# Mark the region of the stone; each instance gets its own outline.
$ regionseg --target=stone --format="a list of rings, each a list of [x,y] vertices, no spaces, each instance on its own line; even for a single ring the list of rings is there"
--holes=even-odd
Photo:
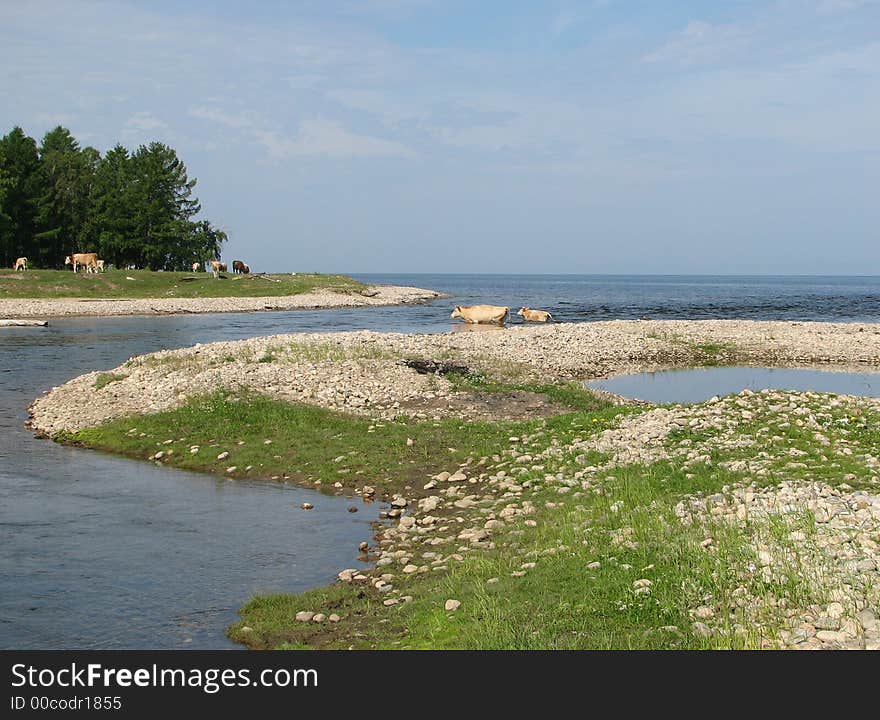
[[[303,502],[300,507],[304,510],[310,510],[314,508],[314,505],[308,502]]]
[[[446,611],[451,612],[457,611],[461,605],[461,601],[454,599],[448,599],[445,603],[444,608]]]
[[[702,622],[699,621],[692,623],[691,628],[693,632],[697,637],[706,638],[710,637],[712,635],[712,631],[709,626]]]
[[[324,622],[326,619],[326,615],[323,613],[317,613],[312,617],[312,621],[318,623]]]
[[[295,620],[299,622],[311,622],[315,614],[316,613],[309,611],[298,611],[295,616]]]

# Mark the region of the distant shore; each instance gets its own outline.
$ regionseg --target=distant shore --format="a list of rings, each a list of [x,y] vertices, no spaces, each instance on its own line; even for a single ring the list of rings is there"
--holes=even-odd
[[[249,312],[301,309],[322,309],[409,304],[419,303],[445,296],[440,292],[419,288],[399,286],[374,286],[363,290],[343,293],[330,290],[320,290],[285,296],[121,299],[117,298],[63,298],[53,299],[31,298],[0,299],[0,318],[42,318],[80,316],[117,316]]]

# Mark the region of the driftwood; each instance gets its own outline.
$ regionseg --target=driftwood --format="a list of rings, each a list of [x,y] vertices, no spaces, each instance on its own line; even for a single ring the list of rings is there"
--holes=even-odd
[[[403,363],[421,374],[427,374],[431,373],[435,374],[444,375],[451,373],[455,373],[468,374],[470,371],[468,367],[458,363],[429,360],[408,360]]]
[[[43,327],[48,326],[48,320],[18,319],[0,319],[0,327]]]

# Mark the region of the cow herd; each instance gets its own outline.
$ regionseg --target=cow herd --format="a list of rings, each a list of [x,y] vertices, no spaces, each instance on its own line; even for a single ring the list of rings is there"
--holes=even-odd
[[[451,314],[451,318],[461,318],[466,324],[494,324],[503,325],[510,315],[510,308],[506,306],[482,305],[473,305],[471,306],[456,306]],[[544,310],[536,310],[522,306],[516,315],[522,316],[525,322],[540,322],[555,321],[551,313]]]
[[[79,268],[85,268],[87,273],[105,272],[105,260],[98,258],[96,253],[74,253],[65,257],[64,266],[72,266],[73,272],[77,273]],[[213,260],[204,264],[205,270],[211,269],[215,278],[219,277],[219,273],[227,272],[227,263]],[[233,265],[233,272],[237,274],[250,274],[250,267],[241,260],[234,260]],[[28,257],[19,257],[14,261],[13,271],[28,271]],[[192,272],[197,272],[202,268],[202,264],[194,261],[191,266]],[[129,266],[129,269],[134,269],[134,266]]]

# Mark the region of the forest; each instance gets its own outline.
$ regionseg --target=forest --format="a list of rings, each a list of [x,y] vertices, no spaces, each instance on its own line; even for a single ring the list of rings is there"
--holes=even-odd
[[[189,179],[186,167],[173,148],[156,141],[130,151],[118,143],[103,155],[93,147],[82,147],[67,128],[59,126],[46,133],[39,145],[18,126],[0,139],[0,267],[11,267],[17,257],[26,256],[31,267],[63,268],[65,257],[76,252],[95,252],[109,265],[157,270],[188,270],[194,263],[219,258],[226,234],[206,220],[196,219],[202,207],[194,193],[196,178]]]

